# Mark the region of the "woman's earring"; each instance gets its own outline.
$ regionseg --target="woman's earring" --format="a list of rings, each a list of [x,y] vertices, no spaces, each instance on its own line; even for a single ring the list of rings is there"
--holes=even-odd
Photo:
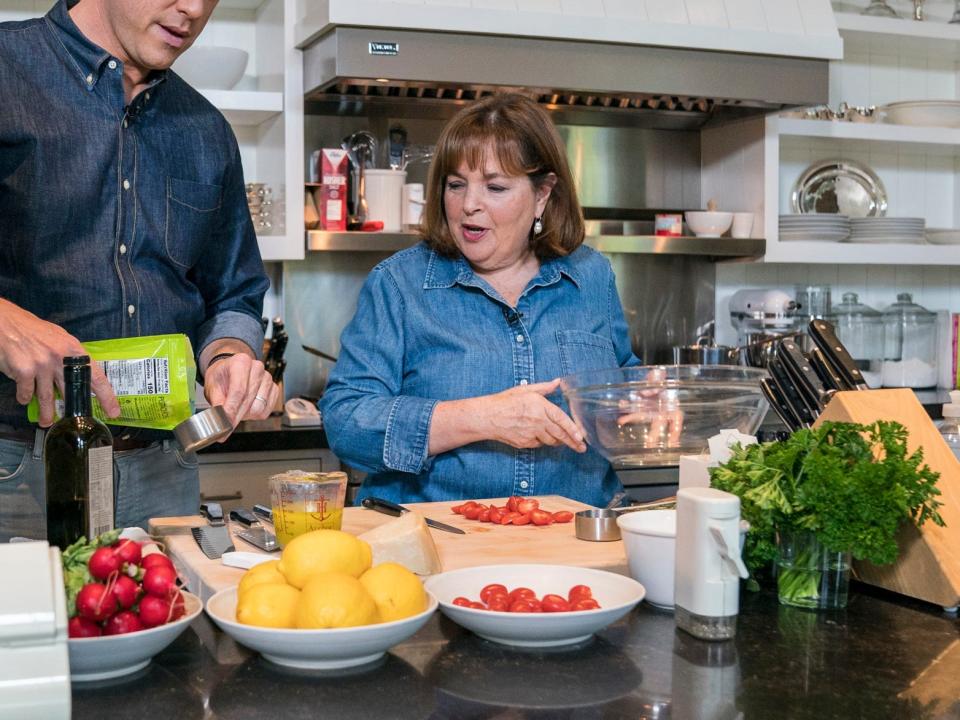
[[[542,233],[543,229],[543,225],[541,217],[536,217],[533,226],[533,231],[534,235],[538,235]]]

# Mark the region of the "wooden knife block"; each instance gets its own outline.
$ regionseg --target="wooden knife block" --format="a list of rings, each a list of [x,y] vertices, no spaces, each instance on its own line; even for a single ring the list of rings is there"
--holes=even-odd
[[[854,574],[860,581],[948,608],[956,607],[960,602],[960,464],[913,392],[908,389],[885,389],[879,390],[838,392],[830,401],[816,422],[815,427],[827,420],[870,424],[878,420],[895,420],[907,428],[909,453],[923,447],[924,463],[941,474],[937,486],[941,493],[939,511],[945,522],[945,528],[928,521],[919,529],[907,522],[901,529],[899,539],[900,555],[895,563],[884,566],[858,561],[854,563]]]

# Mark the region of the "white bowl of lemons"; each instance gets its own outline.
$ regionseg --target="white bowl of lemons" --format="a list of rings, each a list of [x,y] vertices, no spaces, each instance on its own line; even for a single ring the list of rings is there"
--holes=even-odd
[[[286,546],[280,559],[257,565],[246,573],[238,586],[225,589],[210,597],[205,608],[215,623],[236,641],[281,666],[327,671],[369,664],[381,658],[389,648],[411,637],[427,622],[439,604],[414,574],[398,563],[386,562],[372,567],[370,546],[351,535],[335,530],[319,530],[297,537]]]

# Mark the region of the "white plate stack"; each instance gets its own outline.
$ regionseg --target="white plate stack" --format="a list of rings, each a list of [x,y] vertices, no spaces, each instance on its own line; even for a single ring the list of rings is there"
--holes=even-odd
[[[779,216],[779,237],[781,241],[807,241],[844,242],[850,235],[851,229],[849,216],[836,214],[789,214]]]
[[[851,219],[851,233],[849,243],[894,243],[917,244],[925,243],[925,220],[920,218],[871,217]]]
[[[960,244],[960,230],[954,229],[934,229],[928,228],[926,231],[926,239],[928,244],[945,245]]]

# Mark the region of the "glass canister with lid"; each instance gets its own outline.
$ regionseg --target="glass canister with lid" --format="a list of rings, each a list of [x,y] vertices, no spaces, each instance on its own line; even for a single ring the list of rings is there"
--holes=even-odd
[[[885,347],[882,380],[883,387],[931,388],[936,386],[938,380],[937,335],[937,315],[913,302],[910,293],[899,293],[896,302],[883,313]]]
[[[880,312],[860,302],[856,293],[848,292],[843,294],[841,303],[834,306],[829,319],[835,327],[837,336],[851,354],[868,385],[872,388],[879,388],[882,384],[882,371],[884,355],[884,319]]]

